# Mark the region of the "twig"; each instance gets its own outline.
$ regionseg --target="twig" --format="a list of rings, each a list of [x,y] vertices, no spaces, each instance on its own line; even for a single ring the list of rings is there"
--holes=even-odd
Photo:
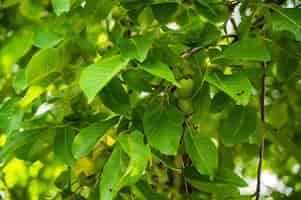
[[[260,196],[261,188],[261,179],[262,167],[264,156],[264,143],[265,137],[263,132],[262,134],[261,143],[259,147],[259,156],[257,172],[257,183],[255,197],[256,200],[259,200]],[[263,66],[263,71],[264,71],[262,76],[261,85],[260,105],[260,112],[262,124],[263,126],[265,122],[265,110],[264,103],[265,99],[266,83],[265,85],[266,79],[266,63],[264,63]]]
[[[185,58],[189,57],[198,52],[202,49],[204,49],[210,47],[210,45],[206,45],[208,46],[202,46],[189,48],[189,49],[184,51],[179,55],[183,58]],[[222,36],[221,39],[228,38],[232,37],[232,39],[233,37],[235,42],[238,38],[238,35],[234,34],[229,34]]]
[[[202,49],[201,47],[195,47],[191,48],[186,51],[182,52],[180,56],[183,58],[186,58],[191,56],[192,54],[196,53]]]

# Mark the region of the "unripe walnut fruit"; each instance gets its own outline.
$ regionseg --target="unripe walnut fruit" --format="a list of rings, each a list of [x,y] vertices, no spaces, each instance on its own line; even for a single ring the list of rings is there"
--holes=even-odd
[[[187,98],[192,96],[193,91],[194,87],[194,83],[192,79],[181,79],[179,82],[180,87],[178,88],[177,88],[176,92],[176,96],[179,98]]]

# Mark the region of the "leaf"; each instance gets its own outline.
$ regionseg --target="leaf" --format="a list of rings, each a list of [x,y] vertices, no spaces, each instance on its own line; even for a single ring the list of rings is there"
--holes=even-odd
[[[301,41],[301,16],[300,9],[298,8],[278,8],[275,6],[270,7],[276,12],[272,12],[271,16],[272,30],[276,32],[287,31],[292,33],[297,41]]]
[[[91,103],[91,102],[97,94],[100,91],[110,82],[112,78],[118,74],[127,64],[128,62],[127,60],[123,60],[120,56],[112,56],[114,57],[106,58],[97,63],[91,65],[84,69],[81,74],[79,82],[81,88],[84,92],[88,99],[88,102]]]
[[[109,83],[104,87],[100,94],[101,99],[105,106],[106,106],[116,113],[128,116],[131,108],[130,101],[129,97],[122,85],[122,83],[119,79],[115,78]]]
[[[188,182],[195,188],[203,192],[210,193],[211,193],[214,199],[225,199],[226,197],[230,197],[234,195],[239,195],[239,191],[238,190],[235,186],[227,184],[222,183],[210,182],[199,181],[194,179],[187,179]],[[221,192],[222,191],[224,192]]]
[[[259,38],[250,38],[246,37],[233,44],[225,49],[219,56],[215,57],[212,61],[219,59],[239,60],[248,61],[259,61],[266,62],[271,60],[271,58],[270,54],[262,40]]]
[[[120,188],[116,186],[119,182],[119,181],[126,171],[127,169],[127,161],[126,154],[124,153],[119,145],[115,146],[113,151],[109,159],[105,165],[102,173],[99,186],[100,198],[100,199],[111,200],[115,197]]]
[[[34,140],[41,132],[41,130],[35,130],[37,131],[32,131],[16,132],[12,133],[7,139],[7,141],[4,147],[0,149],[0,158],[3,159],[10,154],[14,152],[17,148],[22,146]]]
[[[216,181],[228,184],[230,184],[241,187],[245,187],[249,185],[242,179],[242,178],[237,175],[230,169],[225,168],[225,169],[222,170],[222,174],[221,175],[216,177]]]
[[[131,89],[137,90],[140,91],[151,92],[152,90],[151,84],[148,82],[152,79],[152,75],[149,74],[141,70],[128,70],[122,74],[122,76],[127,86]]]
[[[24,110],[19,108],[16,105],[18,101],[18,99],[11,99],[6,102],[0,107],[0,129],[4,130],[2,131],[9,135],[10,134],[14,131],[18,130],[21,127],[23,119],[24,114]]]
[[[290,120],[289,115],[289,107],[287,103],[283,102],[279,103],[275,103],[270,106],[267,110],[266,115],[266,121],[267,123],[272,125],[275,128],[280,129],[280,128],[285,126],[289,121]]]
[[[55,129],[54,129],[50,127],[46,130],[45,128],[37,130],[42,133],[28,140],[17,148],[15,152],[16,158],[32,162],[39,160],[44,163],[47,159],[47,156],[44,157],[44,155],[48,155],[50,152],[53,145],[54,138],[55,134]]]
[[[246,77],[241,74],[228,75],[224,75],[220,73],[207,73],[205,76],[205,80],[208,82],[221,90],[235,100],[237,104],[243,105],[247,105],[251,96],[252,86],[250,82],[247,77]]]
[[[208,114],[210,109],[211,100],[209,92],[209,85],[206,83],[204,83],[201,87],[203,88],[198,89],[197,93],[193,95],[192,102],[193,109],[192,118],[192,122],[195,123],[201,123],[208,118]]]
[[[41,94],[45,91],[45,88],[44,88],[40,86],[34,85],[30,87],[29,88],[27,91],[25,96],[20,100],[19,105],[24,108],[25,107],[26,107],[32,103],[35,99],[39,98]]]
[[[230,98],[229,96],[222,92],[218,92],[214,97],[211,102],[210,107],[210,112],[214,113],[218,113],[223,111],[228,105],[229,104],[231,99]]]
[[[69,171],[64,171],[56,178],[55,182],[55,186],[61,189],[65,189],[67,187],[71,177],[70,171],[68,170]]]
[[[164,154],[171,155],[176,155],[179,146],[180,140],[182,133],[182,124],[184,120],[184,117],[181,112],[178,111],[174,105],[168,105],[164,107],[160,107],[160,103],[153,103],[146,108],[143,120],[144,131],[147,137],[149,143],[157,149]]]
[[[165,2],[167,3],[162,2],[160,3],[154,4],[151,6],[153,13],[155,17],[160,23],[165,24],[171,21],[174,14],[175,14],[178,7],[178,4],[173,2]]]
[[[83,9],[84,9],[84,12],[85,16],[90,18],[91,17],[98,21],[105,19],[108,15],[112,9],[113,7],[117,2],[118,1],[106,0],[87,0],[86,3],[86,4]]]
[[[11,6],[15,6],[14,5],[19,3],[19,0],[2,0],[4,1],[0,2],[0,8],[6,8]]]
[[[54,72],[59,72],[61,69],[61,62],[59,53],[58,49],[53,48],[49,48],[47,49],[43,49],[34,54],[29,62],[26,67],[26,79],[28,83],[28,84],[32,84],[36,83],[45,78],[50,74]]]
[[[59,16],[60,15],[65,12],[69,12],[71,5],[71,4],[70,0],[51,0],[52,2],[53,7],[56,14],[57,15]]]
[[[138,196],[142,199],[147,200],[155,200],[153,199],[160,200],[167,200],[168,198],[158,192],[153,190],[151,186],[151,185],[146,182],[141,180],[136,184],[136,188],[137,188],[139,192]]]
[[[117,140],[121,146],[117,145],[114,149],[109,160],[105,165],[100,183],[100,195],[101,199],[113,199],[117,193],[122,187],[135,184],[143,174],[145,169],[147,165],[148,159],[150,152],[149,148],[144,144],[143,134],[138,131],[135,131],[130,134],[124,135],[120,135]],[[129,160],[128,162],[126,158],[127,153]],[[120,149],[123,148],[124,152]]]
[[[13,69],[13,65],[17,63],[19,60],[21,58],[31,49],[32,45],[32,33],[28,32],[22,32],[24,33],[15,34],[0,50],[0,67],[4,74],[9,77],[11,74]]]
[[[167,65],[159,61],[150,60],[145,62],[141,65],[141,67],[142,69],[147,72],[155,76],[157,76],[168,81],[172,83],[178,87],[179,87],[179,85],[175,79],[173,72],[171,71]]]
[[[62,34],[59,33],[55,31],[54,31],[50,29],[54,27],[39,27],[34,29],[34,33],[33,40],[34,45],[40,48],[51,48],[57,45],[63,38]]]
[[[247,196],[238,196],[240,197],[236,196],[238,197],[228,197],[224,200],[251,200],[252,198],[253,197]]]
[[[25,74],[25,70],[23,69],[19,69],[19,71],[17,72],[15,77],[13,81],[13,87],[16,93],[19,94],[26,89],[27,85]]]
[[[72,151],[75,159],[79,159],[84,156],[88,155],[93,149],[96,144],[105,134],[116,122],[116,118],[111,119],[106,121],[96,122],[92,124],[85,128],[81,129],[81,131],[75,136],[72,147]]]
[[[177,167],[174,162],[170,160],[164,156],[159,153],[159,152],[154,149],[152,149],[151,154],[152,152],[152,157],[154,160],[158,160],[158,162],[162,163],[165,167],[174,171],[176,171],[180,173],[181,172],[181,168]]]
[[[29,0],[24,0],[20,1],[20,10],[21,14],[31,20],[35,21],[39,21],[41,17],[43,17],[44,16],[46,12],[44,9],[41,1]]]
[[[121,56],[126,59],[136,59],[140,62],[143,62],[147,57],[149,51],[152,46],[152,45],[154,38],[154,37],[150,35],[145,35],[147,36],[137,36],[130,39],[121,39],[119,42],[120,52],[121,50]]]
[[[248,139],[248,137],[256,131],[257,113],[255,109],[250,107],[236,106],[229,112],[227,119],[223,120],[220,129],[220,136],[223,142],[226,146],[230,146],[241,143],[242,142]]]
[[[192,133],[191,131],[187,131],[184,136],[185,147],[188,154],[191,159],[193,164],[196,168],[200,174],[204,174],[212,176],[214,176],[217,169],[217,148],[209,138],[196,133]]]
[[[135,184],[143,174],[147,166],[148,161],[150,154],[150,150],[147,145],[144,144],[144,137],[142,133],[136,130],[130,134],[126,135],[120,135],[117,139],[123,150],[126,152],[130,159],[126,172],[121,179],[119,185],[123,186]]]
[[[74,159],[72,153],[72,143],[75,135],[74,131],[70,128],[60,128],[56,129],[56,135],[54,141],[54,153],[56,157],[64,163],[70,166],[71,165],[74,163]]]

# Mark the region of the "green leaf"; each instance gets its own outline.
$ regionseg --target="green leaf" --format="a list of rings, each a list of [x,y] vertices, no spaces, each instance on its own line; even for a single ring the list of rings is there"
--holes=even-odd
[[[267,123],[272,125],[275,128],[280,129],[280,128],[285,126],[289,121],[289,107],[287,103],[283,102],[279,103],[275,103],[270,106],[267,108],[266,117],[266,121]]]
[[[54,31],[50,29],[54,27],[38,27],[34,29],[33,41],[34,45],[40,48],[51,48],[57,45],[63,38],[62,34],[59,33],[55,31]]]
[[[17,148],[22,146],[34,140],[41,132],[41,130],[36,130],[34,131],[15,132],[11,134],[10,134],[5,145],[0,150],[0,158],[3,159],[10,154],[14,152]]]
[[[19,60],[21,58],[31,49],[32,45],[32,33],[28,32],[25,32],[13,35],[11,39],[0,49],[0,67],[4,74],[9,77],[12,73],[13,65],[17,63]]]
[[[115,197],[117,193],[120,189],[117,185],[118,185],[119,181],[127,170],[127,166],[128,160],[127,162],[126,154],[124,153],[119,145],[118,145],[116,146],[115,146],[113,151],[109,159],[105,165],[102,173],[99,186],[100,198],[100,199],[111,200]]]
[[[46,11],[44,9],[41,1],[29,0],[22,0],[20,3],[20,10],[21,14],[29,19],[36,21],[39,21],[41,17],[43,17],[46,13]]]
[[[205,77],[205,80],[216,87],[223,91],[223,92],[227,94],[235,100],[237,104],[243,105],[247,105],[251,96],[252,86],[250,82],[247,77],[246,77],[241,74],[228,75],[224,75],[220,73],[207,73]]]
[[[86,0],[86,4],[84,8],[83,9],[85,16],[90,18],[91,17],[96,19],[94,20],[102,20],[107,17],[113,7],[118,1],[106,0]]]
[[[227,197],[235,196],[239,195],[239,191],[238,190],[235,186],[227,184],[221,183],[212,182],[208,182],[200,181],[192,179],[187,179],[188,182],[195,188],[203,192],[210,193],[211,193],[214,199],[224,199]],[[221,192],[222,191],[224,192]]]
[[[120,181],[119,185],[125,186],[128,185],[132,185],[136,183],[143,174],[147,166],[148,160],[150,155],[150,151],[148,147],[144,142],[144,135],[140,132],[136,130],[130,134],[125,135],[120,135],[117,139],[123,150],[126,152],[130,159],[128,167],[125,174],[123,176]]]
[[[43,49],[34,54],[29,62],[26,67],[26,79],[29,84],[33,84],[36,83],[45,78],[50,74],[54,72],[59,72],[61,69],[61,62],[59,53],[58,49],[53,48],[49,48],[47,49]]]
[[[55,182],[55,186],[61,189],[63,189],[67,187],[69,182],[70,182],[71,175],[69,169],[68,171],[64,171],[56,178]]]
[[[283,31],[287,31],[292,33],[297,41],[301,41],[301,17],[300,8],[277,8],[276,6],[272,6],[272,9],[276,12],[272,12],[271,19],[272,27],[273,31],[278,32]]]
[[[106,106],[116,113],[121,114],[128,116],[131,108],[130,101],[129,97],[122,85],[122,83],[119,79],[115,78],[109,83],[109,84],[104,87],[100,94],[101,99],[105,106]]]
[[[242,142],[248,139],[248,137],[256,131],[257,113],[255,109],[250,107],[236,106],[229,112],[227,119],[223,120],[220,129],[220,136],[222,140],[225,145],[230,146],[241,143]]]
[[[181,168],[177,167],[174,162],[170,160],[163,155],[159,152],[154,149],[151,150],[151,151],[153,159],[156,160],[158,160],[158,162],[162,163],[165,167],[174,171],[176,171],[180,173],[181,172]]]
[[[27,85],[25,74],[25,69],[19,69],[19,70],[16,75],[16,76],[13,81],[13,87],[16,93],[19,94],[26,89]]]
[[[197,89],[197,93],[195,94],[194,95],[192,99],[192,104],[193,108],[192,119],[193,123],[202,123],[207,117],[208,119],[208,114],[210,110],[211,99],[210,96],[209,89],[209,85],[206,83],[205,83],[201,86],[200,87],[202,88]]]
[[[116,122],[116,118],[115,118],[105,121],[97,122],[89,125],[88,127],[81,129],[81,131],[75,136],[72,147],[72,151],[75,159],[79,159],[84,156],[88,155],[93,149],[97,143],[105,134],[109,129],[113,127],[113,126]]]
[[[112,57],[103,59],[96,63],[89,66],[82,71],[79,82],[81,88],[84,92],[88,99],[88,102],[91,103],[91,102],[97,94],[100,91],[110,82],[112,78],[118,74],[127,64],[129,60],[124,60],[119,56],[114,56]]]
[[[230,100],[231,100],[229,96],[223,92],[218,92],[214,97],[211,102],[210,108],[210,112],[214,113],[218,113],[222,111],[227,107],[230,102]]]
[[[217,149],[213,142],[212,142],[210,138],[206,137],[203,136],[197,133],[192,133],[191,131],[187,131],[184,136],[185,146],[187,152],[192,161],[192,163],[196,168],[200,174],[204,174],[212,176],[214,176],[217,169]]]
[[[140,62],[143,62],[147,57],[149,51],[152,46],[152,45],[154,38],[154,37],[150,35],[145,35],[147,36],[137,36],[130,39],[120,39],[119,44],[120,49],[121,53],[121,56],[126,59],[136,59]]]
[[[54,142],[54,153],[56,157],[64,163],[68,165],[72,165],[74,163],[74,159],[72,153],[72,144],[75,134],[74,130],[73,130],[70,128],[59,128],[57,129],[56,130],[56,134]]]
[[[241,187],[245,187],[249,185],[242,179],[242,178],[237,175],[230,169],[225,168],[225,169],[222,170],[222,174],[216,177],[216,181],[228,184],[230,184]]]
[[[175,106],[171,105],[166,105],[165,107],[161,107],[160,103],[157,102],[149,105],[146,109],[143,120],[144,130],[148,140],[148,142],[161,152],[168,155],[176,155],[179,146],[180,140],[182,133],[182,124],[184,120],[184,117],[181,112],[178,111]]]
[[[2,0],[4,1],[0,2],[0,8],[6,8],[11,6],[15,6],[14,5],[19,3],[19,0]]]
[[[212,59],[214,60],[212,61],[219,59],[238,60],[249,61],[260,61],[264,62],[272,60],[270,54],[262,40],[259,38],[249,38],[247,37],[242,39],[228,47],[218,56]]]
[[[59,16],[60,15],[65,12],[69,12],[71,5],[71,4],[70,0],[51,0],[52,2],[53,7],[56,14],[57,15]]]
[[[146,182],[141,180],[136,185],[136,187],[138,191],[138,197],[139,197],[144,200],[155,200],[153,199],[160,200],[167,200],[168,198],[158,192],[153,190],[151,186],[151,185]]]
[[[149,74],[141,70],[136,70],[132,69],[134,70],[128,70],[122,74],[122,76],[126,83],[129,88],[132,89],[140,91],[151,92],[152,90],[151,84],[148,82],[152,79],[152,75]]]
[[[159,61],[150,60],[145,62],[141,65],[141,67],[142,69],[147,72],[155,76],[157,76],[170,82],[179,87],[179,85],[175,79],[173,72],[169,69],[168,65],[165,64]]]
[[[30,87],[29,88],[26,92],[25,96],[20,100],[19,105],[24,108],[25,107],[29,106],[35,99],[39,98],[44,91],[45,91],[45,88],[42,87],[37,85],[34,85]]]
[[[253,198],[249,196],[238,196],[240,197],[236,196],[238,197],[228,197],[224,199],[227,200],[250,200]]]
[[[173,2],[165,2],[167,3],[162,2],[162,3],[153,4],[151,7],[154,15],[155,17],[160,23],[165,24],[171,21],[178,7],[178,4]]]
[[[24,110],[19,108],[15,105],[18,101],[18,99],[11,99],[6,102],[0,107],[0,129],[2,129],[8,135],[14,131],[18,130],[21,127],[23,119],[24,114]]]
[[[38,130],[43,133],[38,135],[37,135],[28,140],[17,148],[15,152],[16,158],[32,162],[39,160],[44,163],[47,159],[48,158],[43,155],[48,155],[53,144],[55,133],[55,129],[49,127],[48,129],[42,129]]]

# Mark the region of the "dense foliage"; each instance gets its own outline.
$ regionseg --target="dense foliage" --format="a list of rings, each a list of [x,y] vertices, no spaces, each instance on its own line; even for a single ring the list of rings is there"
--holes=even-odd
[[[265,199],[301,199],[301,175],[299,171],[301,159],[301,64],[301,12],[299,0],[73,0],[0,0],[0,198],[15,200],[32,199],[87,199],[91,200],[134,199],[148,200],[183,199],[245,200],[258,198],[259,190],[241,193],[239,189],[247,186],[250,179],[256,180],[264,171],[274,173],[289,190],[285,192],[272,187],[260,194]],[[261,185],[265,181],[262,176]]]

